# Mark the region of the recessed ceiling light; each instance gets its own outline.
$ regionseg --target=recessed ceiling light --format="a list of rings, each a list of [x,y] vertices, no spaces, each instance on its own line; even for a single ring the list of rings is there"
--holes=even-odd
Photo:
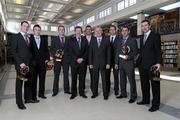
[[[15,3],[20,4],[25,4],[25,0],[15,0]]]
[[[138,19],[138,16],[136,15],[134,16],[128,17],[131,19]],[[146,14],[145,13],[145,17],[148,17],[150,15]]]
[[[48,9],[52,8],[54,4],[52,3],[51,2],[48,6]]]
[[[16,16],[14,17],[18,19],[22,17],[18,15],[16,15]]]
[[[58,22],[58,23],[62,24],[66,22],[62,20]]]
[[[98,1],[96,0],[85,0],[83,3],[86,5],[92,5]]]
[[[19,8],[16,8],[15,11],[16,12],[20,13],[24,11],[23,10]]]
[[[70,19],[74,16],[68,15],[64,17],[66,19]]]
[[[159,8],[162,10],[166,10],[166,11],[174,9],[180,7],[180,2],[177,2],[172,4]]]
[[[79,8],[72,10],[73,13],[79,13],[83,12],[83,9]]]
[[[43,16],[47,15],[47,12],[43,12],[42,16],[43,14]]]
[[[38,18],[38,21],[44,21],[46,19],[40,18]]]

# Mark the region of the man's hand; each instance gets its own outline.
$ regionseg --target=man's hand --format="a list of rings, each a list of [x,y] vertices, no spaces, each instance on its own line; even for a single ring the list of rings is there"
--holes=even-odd
[[[116,65],[114,66],[117,71],[118,68],[118,64],[114,64]]]
[[[93,69],[93,65],[89,65],[89,68],[92,69]]]
[[[160,71],[161,69],[161,64],[156,64],[154,65],[158,68],[156,69]]]
[[[106,66],[106,69],[110,69],[110,65],[108,63]]]
[[[119,57],[125,60],[129,59],[128,58],[128,55],[121,55],[120,53]]]
[[[49,60],[45,60],[45,64],[49,62]]]
[[[84,59],[82,58],[78,58],[77,61],[77,63],[81,64],[82,63]]]
[[[21,63],[20,66],[22,68],[26,67],[27,66],[23,63]]]

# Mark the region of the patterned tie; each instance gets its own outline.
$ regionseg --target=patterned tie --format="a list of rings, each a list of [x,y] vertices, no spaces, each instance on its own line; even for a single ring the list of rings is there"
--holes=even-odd
[[[29,46],[28,35],[26,32],[24,35],[25,41],[27,46]]]

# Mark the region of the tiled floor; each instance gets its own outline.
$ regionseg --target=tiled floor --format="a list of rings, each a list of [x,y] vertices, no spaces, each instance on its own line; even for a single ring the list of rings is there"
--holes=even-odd
[[[0,119],[3,120],[35,120],[180,120],[180,82],[175,82],[162,80],[161,85],[161,96],[162,104],[160,110],[154,113],[148,112],[149,106],[139,106],[135,103],[133,104],[129,104],[127,99],[121,99],[123,100],[116,99],[113,93],[113,89],[111,90],[112,92],[108,101],[104,101],[101,91],[101,85],[99,89],[100,95],[95,99],[90,99],[91,93],[89,89],[89,74],[87,75],[86,86],[86,91],[89,99],[84,99],[78,96],[74,101],[69,99],[70,96],[63,93],[62,89],[61,90],[57,97],[51,97],[51,93],[53,78],[52,72],[47,72],[46,83],[46,96],[49,97],[45,100],[40,99],[40,103],[36,104],[30,104],[26,105],[27,109],[24,111],[17,109],[15,102],[14,94],[15,84],[15,71],[13,66],[10,66],[10,69],[8,69],[7,74],[4,78],[0,83]],[[140,98],[141,94],[139,78],[140,77],[136,76],[137,80],[138,100],[142,99]],[[62,85],[62,78],[60,84],[62,88]],[[128,92],[129,90],[129,84],[128,86]],[[113,80],[112,85],[113,87]]]

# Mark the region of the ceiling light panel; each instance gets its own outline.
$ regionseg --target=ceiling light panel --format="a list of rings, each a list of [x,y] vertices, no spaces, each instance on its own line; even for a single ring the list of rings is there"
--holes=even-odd
[[[64,5],[62,4],[58,4],[46,2],[43,1],[43,3],[42,1],[39,7],[40,9],[50,11],[58,12]]]

